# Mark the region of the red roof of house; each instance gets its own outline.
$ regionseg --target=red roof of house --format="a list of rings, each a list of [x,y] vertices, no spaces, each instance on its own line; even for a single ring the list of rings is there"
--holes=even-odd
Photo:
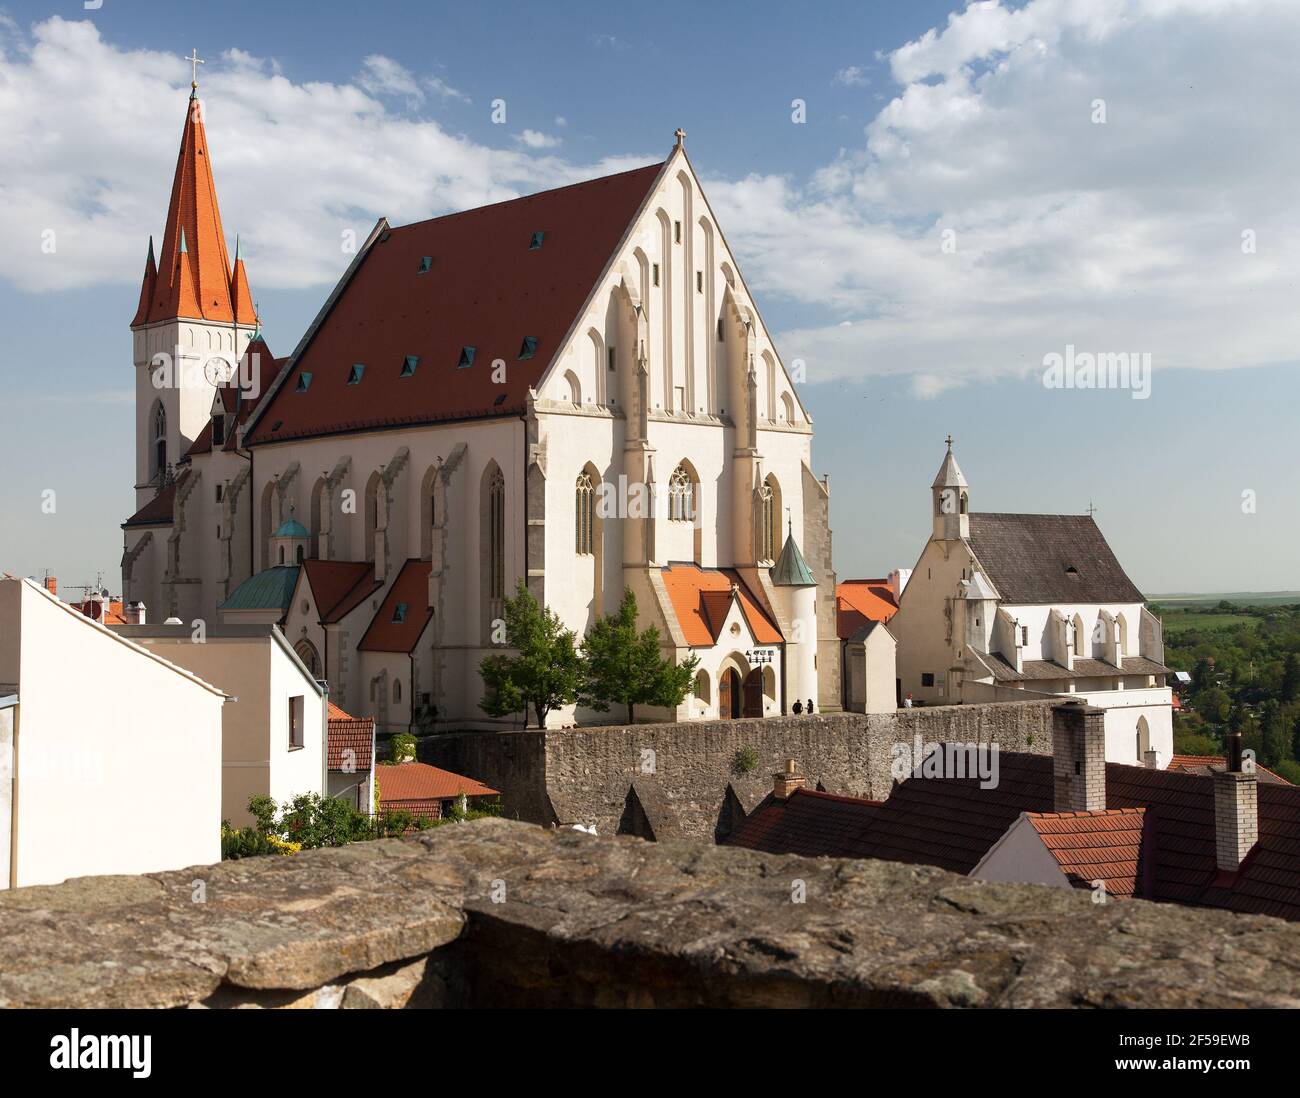
[[[330,771],[344,772],[345,764],[350,761],[344,753],[350,749],[353,753],[351,760],[351,772],[368,772],[373,762],[375,738],[375,723],[373,717],[359,718],[351,716],[333,703],[328,702],[328,767]]]
[[[408,653],[413,650],[433,616],[433,611],[428,604],[428,579],[431,569],[431,562],[413,559],[406,561],[371,622],[359,645],[360,650]],[[398,622],[398,610],[404,603],[405,609]]]
[[[727,841],[731,844],[775,854],[796,854],[808,856],[853,856],[855,839],[871,821],[882,802],[841,796],[799,788],[784,800],[771,797],[739,824]]]
[[[379,787],[381,807],[393,807],[396,802],[456,799],[463,792],[467,797],[495,796],[499,792],[471,778],[420,762],[408,762],[377,767],[376,778]]]
[[[164,486],[159,492],[124,523],[122,527],[148,525],[170,525],[173,521],[173,508],[176,491],[188,476],[190,471],[188,467],[181,470],[173,481]]]
[[[836,587],[837,605],[837,634],[841,640],[848,640],[864,626],[872,621],[886,622],[898,611],[898,606],[887,580],[881,579],[842,580]]]
[[[756,642],[760,644],[781,644],[783,638],[777,626],[750,592],[738,573],[732,569],[706,569],[692,563],[671,565],[662,569],[662,578],[679,626],[691,647],[708,647],[717,643],[724,620],[731,604],[731,592],[734,585],[741,605],[742,612]]]
[[[374,567],[372,562],[332,561],[309,558],[303,562],[304,573],[311,588],[320,620],[326,624],[338,621],[367,597],[382,587],[382,583],[374,578]]]
[[[659,164],[381,232],[359,261],[250,433],[250,444],[389,426],[520,414],[529,388],[537,384],[651,190],[663,166]],[[400,377],[406,356],[419,357],[413,375]],[[506,363],[505,384],[493,376],[493,360]],[[366,366],[359,383],[348,385],[354,363]],[[464,348],[473,348],[473,363],[460,368]],[[526,337],[535,341],[533,354],[521,358]],[[298,391],[303,374],[312,374],[307,390]],[[535,233],[544,233],[539,247],[531,247]]]
[[[86,616],[105,625],[116,625],[125,624],[125,619],[123,613],[123,603],[119,600],[107,600],[107,603],[97,599],[87,599],[72,604]],[[107,614],[103,612],[107,604]]]
[[[1092,888],[1097,880],[1104,880],[1107,896],[1128,897],[1138,892],[1142,883],[1141,867],[1146,808],[1128,808],[1088,812],[1048,813],[1026,813],[1025,817],[1075,887]]]
[[[256,321],[244,274],[232,271],[220,217],[200,99],[189,99],[158,264],[154,266],[152,244],[143,279],[139,305],[132,327],[180,317],[249,325]]]
[[[1174,754],[1171,758],[1168,769],[1200,774],[1208,774],[1212,772],[1212,768],[1225,769],[1227,764],[1224,756]],[[1292,784],[1282,776],[1257,763],[1256,768],[1258,781],[1276,784]]]
[[[1107,809],[1145,809],[1140,880],[1147,882],[1138,892],[1143,898],[1300,920],[1300,786],[1262,782],[1258,785],[1259,841],[1235,874],[1220,874],[1216,864],[1213,778],[1208,775],[1107,763],[1106,770]],[[1000,752],[998,785],[981,790],[979,778],[910,778],[895,787],[887,801],[864,814],[860,828],[845,828],[820,801],[804,803],[786,826],[799,829],[798,837],[786,838],[810,855],[865,857],[936,866],[967,875],[1023,812],[1054,816],[1052,758],[1046,755]],[[770,794],[727,842],[746,846],[753,815],[789,812]]]

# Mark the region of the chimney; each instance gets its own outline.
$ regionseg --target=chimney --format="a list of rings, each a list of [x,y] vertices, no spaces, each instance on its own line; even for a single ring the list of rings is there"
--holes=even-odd
[[[1158,757],[1155,749],[1149,749],[1144,753],[1143,760],[1143,764],[1146,768],[1153,769],[1158,769]]]
[[[44,578],[44,589],[52,595],[57,596],[58,592],[58,582],[56,577],[47,571]]]
[[[785,800],[795,791],[805,787],[805,778],[797,773],[795,759],[786,759],[784,771],[774,774],[773,795],[776,799]]]
[[[146,625],[146,608],[144,603],[138,600],[127,603],[123,610],[123,617],[126,624],[131,625]]]
[[[1222,871],[1236,872],[1258,839],[1258,812],[1256,776],[1253,761],[1249,765],[1249,772],[1243,770],[1241,732],[1232,732],[1227,737],[1228,752],[1225,770],[1213,772],[1217,867]]]
[[[1105,710],[1072,700],[1053,707],[1053,753],[1054,807],[1056,812],[1081,812],[1106,810]]]

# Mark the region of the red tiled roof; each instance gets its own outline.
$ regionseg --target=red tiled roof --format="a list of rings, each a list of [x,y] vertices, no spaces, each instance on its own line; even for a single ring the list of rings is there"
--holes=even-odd
[[[88,617],[107,625],[116,625],[125,624],[125,619],[123,613],[123,603],[119,600],[107,600],[107,613],[103,615],[104,602],[96,599],[84,599],[86,600],[71,604]]]
[[[1181,771],[1189,773],[1208,774],[1212,772],[1211,768],[1225,769],[1227,760],[1222,756],[1198,755],[1175,755],[1171,757],[1168,769]],[[1256,768],[1258,781],[1276,784],[1292,784],[1280,775],[1257,763]],[[1175,695],[1174,702],[1178,702]]]
[[[182,470],[172,482],[168,484],[156,495],[124,523],[122,527],[148,525],[170,525],[173,521],[173,508],[176,490],[189,474],[189,468]]]
[[[471,778],[420,762],[409,762],[382,766],[376,768],[376,780],[379,787],[381,808],[394,807],[400,802],[454,799],[462,793],[469,797],[494,796],[499,792]]]
[[[406,561],[371,622],[359,645],[360,650],[408,653],[415,647],[433,615],[433,611],[428,605],[428,579],[431,568],[431,562],[413,559]],[[407,604],[404,619],[400,622],[394,620],[397,608],[403,603]]]
[[[837,605],[837,634],[841,640],[848,640],[870,621],[886,622],[898,611],[898,606],[887,580],[881,579],[842,580],[836,587]]]
[[[653,186],[663,165],[656,165],[384,231],[363,256],[250,433],[250,444],[396,425],[519,414],[530,386],[537,384]],[[499,358],[508,365],[505,384],[493,380],[492,362]],[[414,375],[399,377],[406,356],[419,359]],[[366,365],[359,384],[346,384],[354,363]],[[535,354],[520,360],[525,337],[536,339]],[[472,365],[457,368],[465,347],[475,348]],[[313,374],[308,390],[296,391],[303,373]],[[544,233],[540,248],[529,249],[536,232]],[[419,273],[424,256],[432,261],[426,273]]]
[[[881,802],[841,796],[799,788],[783,801],[770,795],[733,831],[727,843],[775,854],[789,853],[810,856],[855,857],[859,848],[858,839],[875,816]]]
[[[375,735],[374,717],[360,718],[352,717],[333,703],[328,702],[328,770],[344,772],[345,763],[349,761],[344,752],[350,749],[354,753],[351,759],[352,772],[368,772],[373,762]]]
[[[232,271],[223,231],[200,101],[191,98],[187,108],[158,265],[155,271],[151,253],[142,282],[140,304],[132,327],[180,316],[229,323],[252,324],[255,319],[245,277],[238,293],[232,294]]]
[[[321,622],[330,623],[338,621],[370,594],[382,587],[382,583],[374,578],[374,566],[371,562],[331,561],[309,558],[303,562],[303,570],[310,585]]]
[[[736,586],[743,614],[756,642],[760,644],[781,644],[784,637],[750,592],[738,573],[732,569],[705,569],[692,563],[671,565],[662,569],[662,578],[678,623],[689,645],[693,647],[708,647],[717,643],[724,619],[730,607],[732,585]]]
[[[1208,775],[1107,763],[1106,770],[1106,805],[1110,810],[1145,809],[1138,895],[1154,900],[1220,908],[1300,920],[1300,787],[1264,782],[1258,785],[1259,841],[1235,874],[1220,874],[1216,864],[1213,778]],[[859,831],[848,835],[828,823],[832,814],[817,801],[804,803],[785,826],[799,832],[782,840],[806,854],[872,858],[933,865],[967,875],[1022,813],[1054,816],[1051,756],[1004,752],[999,754],[999,781],[997,787],[981,790],[978,778],[911,778],[896,786],[888,800],[873,810]],[[753,817],[773,810],[773,798],[766,799],[727,842],[747,846],[746,835],[763,835]]]
[[[1075,887],[1092,888],[1096,880],[1104,880],[1107,895],[1114,897],[1130,897],[1140,890],[1145,811],[1143,807],[1075,813],[1026,813],[1025,818]]]

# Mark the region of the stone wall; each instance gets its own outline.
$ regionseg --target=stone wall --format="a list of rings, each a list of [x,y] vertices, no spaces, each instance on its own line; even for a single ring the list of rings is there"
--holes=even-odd
[[[434,737],[421,742],[421,760],[473,777],[501,791],[508,816],[545,825],[557,822],[594,825],[600,834],[614,833],[625,818],[639,815],[629,796],[635,778],[639,788],[632,800],[644,802],[642,787],[659,801],[661,826],[688,838],[711,842],[726,831],[737,804],[747,813],[771,788],[772,777],[789,757],[795,759],[813,789],[883,800],[891,789],[891,746],[919,735],[926,742],[996,742],[1004,750],[1051,753],[1051,712],[1054,702],[927,707],[873,715],[842,713],[705,722],[593,727],[542,732],[470,733]],[[743,775],[732,772],[733,761],[741,748],[753,748],[758,765]],[[652,823],[656,813],[641,803]]]
[[[587,835],[492,820],[444,826],[412,838],[246,860],[140,877],[102,877],[0,893],[0,1007],[476,1006],[865,1007],[1300,1007],[1300,926],[1272,919],[1132,901],[1098,905],[1078,890],[972,881],[931,867],[766,855],[741,849]]]

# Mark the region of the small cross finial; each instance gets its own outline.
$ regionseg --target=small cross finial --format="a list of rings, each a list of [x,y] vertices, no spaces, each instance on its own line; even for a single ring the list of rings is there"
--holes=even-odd
[[[1090,501],[1087,512],[1090,517],[1094,517],[1098,509],[1096,507],[1090,499]]]
[[[945,439],[948,449],[951,450],[954,439],[949,433]]]
[[[192,55],[182,58],[192,63],[192,89],[197,89],[198,84],[197,79],[197,66],[206,62],[202,59],[198,58],[196,49],[192,49]]]
[[[684,144],[684,139],[686,135],[685,131],[679,127],[675,131],[674,135],[676,140],[676,147],[681,148]]]

